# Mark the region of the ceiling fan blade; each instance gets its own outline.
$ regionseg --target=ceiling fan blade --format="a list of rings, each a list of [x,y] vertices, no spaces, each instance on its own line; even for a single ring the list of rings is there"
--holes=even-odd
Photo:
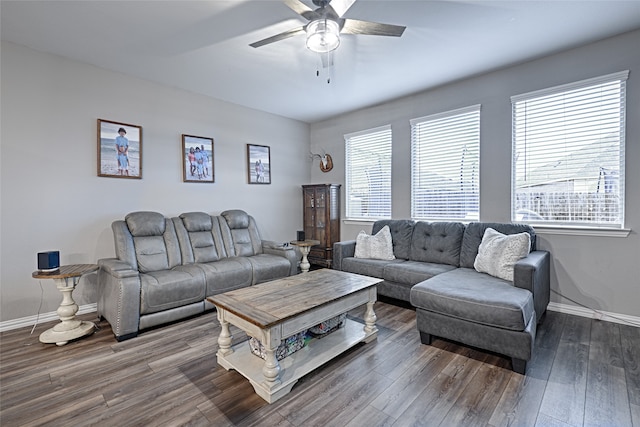
[[[355,2],[357,0],[331,0],[330,4],[327,6],[330,8],[335,12],[338,17],[342,17],[347,11]]]
[[[292,37],[301,34],[305,33],[304,27],[299,27],[294,29],[286,31],[264,39],[250,44],[250,46],[255,48],[263,46],[272,43]]]
[[[286,5],[295,12],[310,21],[317,19],[321,19],[322,15],[313,10],[303,3],[298,0],[283,0]]]
[[[358,20],[350,19],[345,19],[344,25],[341,31],[344,34],[357,34],[370,35],[391,36],[400,37],[403,33],[406,27],[402,26]]]

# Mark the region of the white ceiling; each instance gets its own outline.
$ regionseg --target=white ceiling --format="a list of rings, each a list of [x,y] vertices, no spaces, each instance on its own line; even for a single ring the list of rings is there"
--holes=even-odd
[[[635,29],[640,28],[640,0],[628,1],[460,1],[391,1],[358,0],[343,17],[407,26],[401,38],[358,35],[345,35],[334,57],[330,84],[326,84],[325,71],[317,78],[316,71],[321,68],[319,57],[306,49],[303,35],[258,48],[249,47],[250,43],[305,24],[305,20],[278,0],[226,1],[55,1],[2,1],[0,5],[2,39],[90,64],[306,122],[315,122],[349,111],[369,106],[456,80],[525,61]],[[314,9],[311,0],[301,0]]]

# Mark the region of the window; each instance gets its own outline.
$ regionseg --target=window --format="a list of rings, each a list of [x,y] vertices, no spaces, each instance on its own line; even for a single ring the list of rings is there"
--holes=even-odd
[[[412,189],[411,194],[411,214],[413,219],[422,220],[479,220],[479,142],[480,104],[469,107],[411,120]]]
[[[622,228],[624,224],[624,174],[626,82],[628,71],[618,73],[512,97],[512,140],[513,148],[512,169],[512,199],[511,217],[513,221],[534,222],[545,224]]]
[[[346,159],[346,216],[350,219],[384,219],[391,218],[391,158],[392,136],[390,125],[378,128],[345,135]]]

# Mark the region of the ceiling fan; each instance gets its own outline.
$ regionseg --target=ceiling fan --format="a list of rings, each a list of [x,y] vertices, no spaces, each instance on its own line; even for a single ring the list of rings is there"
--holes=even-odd
[[[334,50],[340,45],[340,34],[373,35],[401,37],[406,27],[402,26],[352,19],[342,17],[357,0],[312,0],[314,5],[319,6],[314,10],[298,0],[282,0],[289,8],[309,21],[306,25],[289,30],[250,44],[252,47],[256,48],[302,34],[307,34],[306,47],[312,51],[319,53],[326,53]]]

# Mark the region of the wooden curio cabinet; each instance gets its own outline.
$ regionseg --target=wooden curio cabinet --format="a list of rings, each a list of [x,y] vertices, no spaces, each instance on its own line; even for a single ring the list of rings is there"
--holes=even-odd
[[[318,184],[316,185],[303,185],[303,219],[305,238],[321,241],[321,244],[312,247],[308,257],[309,263],[324,267],[331,268],[332,262],[333,244],[340,240],[340,184]]]

